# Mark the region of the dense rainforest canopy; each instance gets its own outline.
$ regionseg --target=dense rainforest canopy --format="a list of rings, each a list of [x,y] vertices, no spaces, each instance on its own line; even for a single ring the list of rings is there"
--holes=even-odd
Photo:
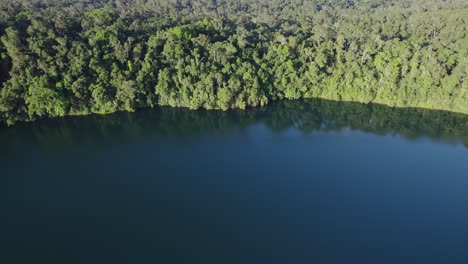
[[[112,112],[164,105],[197,109],[228,109],[261,106],[278,99],[319,98],[376,103],[402,107],[407,106],[454,111],[468,114],[468,15],[468,1],[462,0],[166,0],[2,0],[0,7],[0,123],[57,116]]]

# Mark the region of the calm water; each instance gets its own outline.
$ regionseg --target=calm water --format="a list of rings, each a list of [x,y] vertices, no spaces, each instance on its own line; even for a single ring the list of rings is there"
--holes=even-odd
[[[423,110],[397,110],[384,107],[313,100],[302,102],[282,102],[262,109],[226,112],[171,109],[147,110],[134,113],[60,119],[0,128],[0,211],[0,257],[2,263],[236,263],[468,263],[468,116]]]

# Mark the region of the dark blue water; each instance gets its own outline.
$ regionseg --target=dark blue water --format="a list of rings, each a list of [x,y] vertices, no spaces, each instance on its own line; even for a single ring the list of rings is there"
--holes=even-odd
[[[191,111],[178,109],[162,109],[112,115],[58,119],[0,128],[0,211],[0,263],[468,263],[468,116],[414,109],[400,110],[383,107],[313,100],[302,102],[282,102],[262,109],[226,112]]]

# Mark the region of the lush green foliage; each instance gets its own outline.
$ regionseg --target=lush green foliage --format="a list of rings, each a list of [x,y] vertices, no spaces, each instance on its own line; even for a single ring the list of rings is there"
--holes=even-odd
[[[273,0],[109,0],[103,1],[27,0],[7,0],[0,8],[0,122],[12,123],[18,120],[33,120],[42,117],[112,112],[164,105],[179,107],[218,109],[241,108],[261,106],[278,99],[316,98],[379,103],[394,106],[412,106],[468,113],[468,50],[467,23],[468,3],[463,0],[444,1],[440,0],[389,1],[371,0]]]

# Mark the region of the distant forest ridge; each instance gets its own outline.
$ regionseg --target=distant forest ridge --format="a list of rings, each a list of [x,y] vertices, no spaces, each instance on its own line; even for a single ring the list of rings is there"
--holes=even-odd
[[[261,106],[280,99],[318,98],[342,101],[371,102],[399,107],[416,107],[444,110],[468,114],[468,1],[462,0],[355,0],[207,0],[108,0],[96,1],[74,0],[1,0],[0,12],[0,123],[12,124],[18,121],[29,121],[49,117],[135,110],[139,108],[162,106],[185,107],[193,109],[229,109]]]

